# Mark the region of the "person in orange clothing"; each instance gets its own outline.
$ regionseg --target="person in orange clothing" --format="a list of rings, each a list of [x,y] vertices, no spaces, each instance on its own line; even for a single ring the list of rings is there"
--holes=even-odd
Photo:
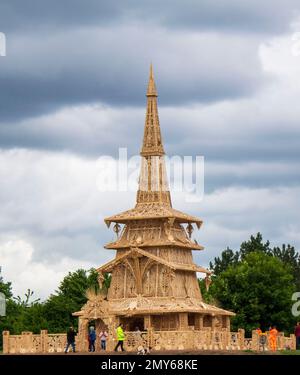
[[[277,340],[278,332],[276,328],[276,326],[273,326],[271,330],[269,332],[269,345],[272,351],[276,351],[277,349]]]

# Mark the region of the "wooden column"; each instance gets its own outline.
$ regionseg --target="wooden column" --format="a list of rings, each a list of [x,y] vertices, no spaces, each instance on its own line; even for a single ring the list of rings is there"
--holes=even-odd
[[[179,330],[188,330],[188,314],[186,313],[179,313]]]
[[[195,317],[195,330],[202,330],[203,328],[203,315],[199,314],[196,314]]]
[[[226,318],[226,330],[227,328],[230,332],[230,317],[228,316],[226,316],[225,320]]]
[[[76,341],[75,339],[76,345],[76,350],[85,352],[88,348],[87,336],[88,332],[87,327],[88,329],[88,324],[89,320],[87,318],[79,317],[78,328],[78,333],[76,336]]]
[[[142,277],[141,273],[139,257],[135,256],[137,257],[134,257],[134,269],[135,273],[136,283],[137,294],[141,294],[142,292]]]
[[[216,317],[214,316],[212,316],[212,325],[211,326],[212,330],[215,330],[216,326]]]
[[[202,330],[203,328],[203,322],[204,316],[203,315],[199,315],[199,330]]]
[[[151,327],[151,315],[145,315],[144,318],[144,328],[145,330],[149,330]]]
[[[121,320],[120,316],[114,316],[113,319],[114,324],[113,322],[114,325],[115,323],[115,330],[119,324],[120,324]]]
[[[107,342],[107,351],[113,351],[114,348],[117,342],[116,341],[116,330],[118,325],[120,321],[120,318],[116,316],[110,316],[107,323],[108,327],[108,334],[109,336]]]

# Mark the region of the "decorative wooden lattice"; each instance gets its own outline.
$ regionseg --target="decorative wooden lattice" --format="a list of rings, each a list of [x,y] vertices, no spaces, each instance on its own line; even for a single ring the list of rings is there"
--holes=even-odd
[[[176,331],[176,330],[163,331],[151,329],[143,332],[129,331],[125,332],[125,340],[124,345],[126,350],[130,352],[137,352],[139,347],[149,348],[153,351],[170,350],[243,350],[250,349],[256,351],[263,350],[257,344],[257,333],[253,330],[251,339],[245,339],[243,329],[236,332],[231,332],[225,329],[217,330],[213,330],[209,327],[201,330]],[[66,334],[47,334],[47,331],[41,331],[41,335],[34,335],[30,332],[25,332],[20,335],[10,335],[8,331],[3,331],[3,352],[12,354],[29,353],[58,353],[64,350],[66,343]],[[285,338],[284,333],[279,333],[277,343],[278,350],[296,349],[296,340],[294,335]],[[87,345],[83,348],[81,348],[78,341],[78,337],[76,337],[76,346],[79,351],[87,351]],[[108,341],[111,351],[115,343],[114,339],[110,336]],[[265,350],[270,350],[269,345],[267,340]],[[100,346],[98,342],[95,349],[100,351]]]

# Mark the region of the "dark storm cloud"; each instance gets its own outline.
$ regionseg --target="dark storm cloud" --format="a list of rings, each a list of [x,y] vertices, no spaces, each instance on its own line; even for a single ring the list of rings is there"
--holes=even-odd
[[[170,34],[161,30],[151,32],[134,27],[120,27],[113,30],[95,28],[91,29],[38,35],[32,34],[24,36],[8,36],[8,56],[0,60],[0,104],[1,122],[31,117],[70,105],[89,103],[103,103],[113,106],[135,106],[144,104],[149,64],[154,54],[161,105],[181,105],[199,101],[204,103],[250,95],[259,88],[264,79],[257,56],[257,41],[249,38],[246,46],[243,38],[233,36],[224,38],[215,34]],[[174,50],[178,55],[174,60]]]
[[[73,105],[101,103],[117,107],[136,106],[143,106],[145,102],[145,96],[147,71],[143,75],[138,73],[138,68],[133,62],[125,75],[116,67],[110,66],[111,71],[114,76],[112,80],[107,76],[109,61],[107,61],[106,67],[99,71],[89,71],[83,72],[80,68],[76,71],[74,67],[67,72],[63,72],[55,77],[47,78],[25,76],[6,78],[0,76],[1,89],[0,96],[0,121],[11,121],[35,116],[48,113],[66,106]],[[183,105],[195,102],[207,103],[227,99],[233,99],[253,94],[261,84],[255,76],[251,81],[251,74],[248,75],[246,71],[238,73],[233,81],[230,72],[218,75],[211,71],[211,75],[204,74],[200,71],[196,72],[199,67],[195,66],[195,76],[174,77],[170,75],[163,78],[160,83],[160,105]]]
[[[286,30],[292,17],[297,15],[298,5],[297,0],[275,1],[268,0],[260,1],[256,0],[245,2],[234,0],[221,1],[213,0],[184,0],[153,0],[148,2],[135,0],[128,1],[120,0],[108,1],[102,0],[54,0],[50,1],[42,0],[37,1],[33,0],[22,1],[18,0],[2,0],[0,7],[0,24],[4,31],[19,30],[33,30],[39,28],[55,29],[59,28],[82,27],[93,25],[101,25],[118,24],[124,22],[133,22],[142,20],[146,23],[172,28],[181,28],[199,30],[234,30],[250,32],[277,33]]]
[[[11,30],[8,34],[8,56],[0,60],[0,146],[4,148],[20,147],[53,150],[65,150],[90,156],[102,154],[117,154],[117,146],[126,147],[133,153],[137,153],[142,133],[149,62],[153,59],[158,90],[160,109],[173,107],[172,118],[161,116],[163,132],[168,154],[203,154],[210,160],[274,160],[295,158],[298,154],[298,141],[293,130],[286,128],[284,136],[278,132],[284,121],[291,124],[291,119],[278,119],[274,116],[267,120],[272,127],[261,127],[262,118],[251,118],[256,106],[238,111],[239,104],[232,108],[229,113],[241,112],[232,120],[221,108],[207,118],[174,114],[176,108],[192,108],[195,104],[208,108],[219,102],[236,102],[253,97],[272,80],[262,69],[257,47],[264,41],[258,33],[251,19],[263,20],[272,3],[260,4],[253,2],[241,5],[234,1],[228,2],[227,7],[206,2],[201,3],[201,14],[198,3],[193,2],[174,2],[168,13],[164,2],[160,7],[160,12],[155,11],[156,3],[130,3],[129,8],[109,2],[101,9],[101,2],[63,2],[44,3],[43,12],[39,1],[36,6],[29,2],[12,3],[1,3],[2,15],[7,14],[4,23],[11,18]],[[88,116],[75,124],[72,118],[54,115],[65,109],[100,103],[123,114],[117,119],[113,116],[108,126],[103,127],[101,118],[92,121],[93,127],[88,126]],[[235,25],[231,17],[240,22],[247,15],[254,35],[234,32],[222,33],[218,32],[228,21],[234,29]],[[273,27],[276,27],[277,14],[282,13],[281,27],[294,8],[293,2],[286,2],[284,10],[281,1],[272,6]],[[211,24],[217,23],[223,13],[223,22],[215,26],[214,32],[194,32],[180,29],[185,24],[196,25],[199,18],[199,31],[204,21],[215,20]],[[27,20],[33,28],[22,33],[22,22],[26,25]],[[127,116],[128,108],[139,110],[137,115]],[[149,15],[145,21],[138,22],[143,13]],[[242,123],[246,130],[238,135]],[[216,126],[220,118],[224,119],[222,125]],[[173,29],[166,29],[167,24]],[[43,26],[48,26],[48,33]]]
[[[260,39],[257,33],[265,31],[274,32],[287,27],[294,10],[294,2],[276,2],[276,6],[265,0],[264,6],[256,1],[241,5],[238,1],[230,0],[225,6],[219,3],[190,1],[154,2],[145,3],[136,1],[125,2],[73,1],[56,1],[2,1],[0,5],[0,29],[7,32],[7,57],[0,59],[0,109],[1,147],[39,145],[39,136],[13,126],[18,121],[53,112],[67,106],[95,103],[102,103],[112,106],[143,106],[149,61],[154,61],[160,96],[160,105],[186,105],[195,102],[208,103],[253,95],[265,81],[256,52]],[[46,144],[41,130],[41,147],[52,148],[51,140]],[[234,33],[234,29],[251,31],[248,35]],[[225,27],[229,32],[225,34],[221,32]],[[270,22],[270,9],[272,9],[272,22]],[[58,149],[60,143],[54,142]]]
[[[122,15],[123,11],[119,1],[91,0],[81,1],[83,0],[54,0],[50,1],[44,0],[28,0],[24,1],[16,0],[3,0],[0,4],[0,24],[2,29],[7,32],[12,31],[16,31],[20,32],[24,31],[42,29],[54,29],[61,28],[66,29],[70,27],[78,27],[96,24],[107,24],[119,20]]]

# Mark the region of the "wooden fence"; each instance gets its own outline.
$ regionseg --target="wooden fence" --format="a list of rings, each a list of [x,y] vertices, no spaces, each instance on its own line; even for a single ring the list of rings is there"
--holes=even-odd
[[[241,329],[236,332],[231,332],[227,329],[217,330],[211,330],[211,327],[200,331],[195,330],[183,331],[159,331],[149,330],[141,333],[133,332],[126,332],[124,346],[127,352],[136,352],[140,346],[151,348],[152,351],[178,350],[250,350],[254,351],[265,350],[270,350],[268,342],[268,334],[265,346],[260,345],[259,337],[255,330],[252,333],[252,338],[248,339],[244,337],[244,330]],[[48,334],[47,330],[42,330],[39,335],[31,332],[24,332],[20,335],[10,335],[9,331],[3,331],[3,352],[7,354],[44,353],[60,353],[64,351],[66,344],[66,334]],[[283,333],[279,333],[277,340],[277,350],[296,350],[296,345],[295,335],[285,337]],[[76,336],[76,348],[83,347],[87,349],[87,338]],[[111,339],[107,343],[107,350],[112,351],[117,341]],[[99,339],[96,343],[96,350],[100,351]],[[84,345],[79,345],[82,340],[86,341]]]

